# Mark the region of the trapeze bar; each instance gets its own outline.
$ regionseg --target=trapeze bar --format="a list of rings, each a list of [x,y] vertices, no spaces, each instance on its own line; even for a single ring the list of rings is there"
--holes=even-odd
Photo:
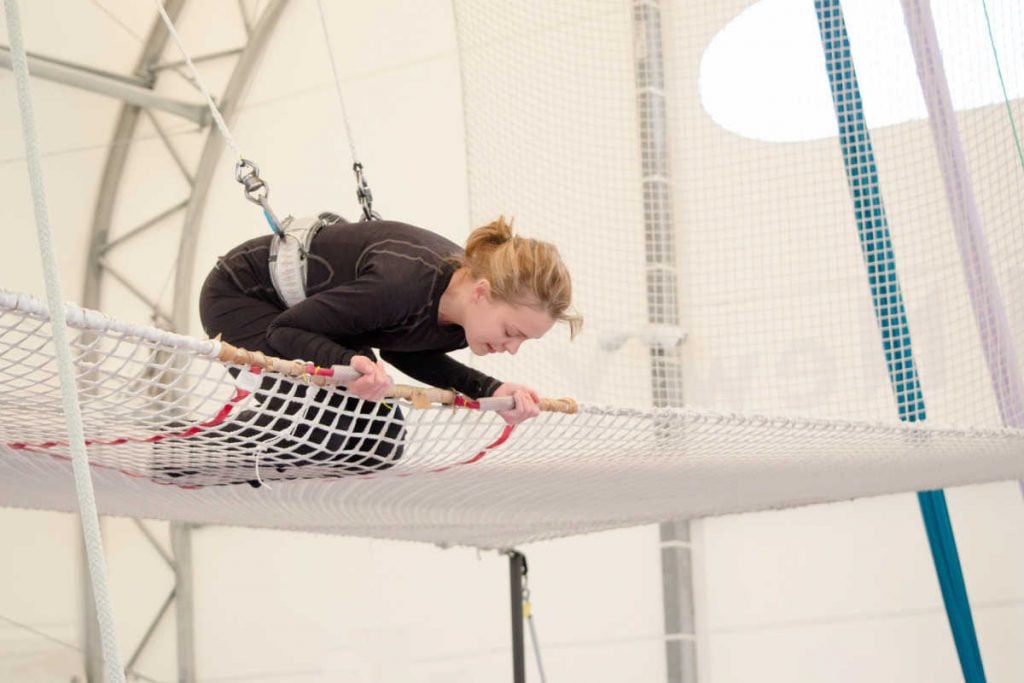
[[[34,76],[115,98],[134,105],[168,112],[192,121],[203,126],[209,121],[209,112],[205,106],[174,100],[158,95],[148,88],[148,84],[144,81],[30,54],[28,58],[29,72]],[[0,66],[10,69],[12,64],[10,49],[5,46],[0,46]]]

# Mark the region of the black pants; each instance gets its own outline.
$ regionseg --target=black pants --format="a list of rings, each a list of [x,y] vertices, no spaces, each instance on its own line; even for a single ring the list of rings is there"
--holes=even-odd
[[[163,447],[180,446],[194,451],[215,448],[241,455],[260,450],[264,479],[277,479],[346,476],[374,473],[390,468],[402,457],[406,432],[403,417],[397,406],[362,401],[336,390],[311,402],[306,399],[307,387],[283,383],[279,377],[265,377],[256,393],[260,408],[244,411],[225,423],[181,440],[170,440]],[[206,333],[248,350],[278,355],[265,339],[270,322],[284,310],[274,294],[261,285],[259,274],[246,270],[244,259],[257,259],[266,254],[265,239],[246,242],[228,255],[206,279],[200,297],[200,316]],[[163,469],[162,474],[178,482],[247,483],[258,486],[256,478],[220,477],[206,465],[198,466],[204,459],[188,458],[189,465],[176,464]],[[240,369],[230,368],[236,377]]]

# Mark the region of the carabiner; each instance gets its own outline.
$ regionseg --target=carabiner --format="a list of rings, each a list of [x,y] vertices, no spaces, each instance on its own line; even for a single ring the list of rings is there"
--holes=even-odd
[[[235,175],[236,180],[243,185],[245,198],[263,208],[264,215],[273,232],[280,237],[284,236],[279,219],[271,208],[268,201],[269,187],[267,183],[260,178],[258,168],[255,163],[241,157],[236,164]]]
[[[372,192],[363,174],[363,165],[359,162],[355,162],[352,167],[356,177],[357,193],[357,198],[362,208],[363,221],[376,220],[380,220],[381,216],[376,212],[372,208],[373,197]]]

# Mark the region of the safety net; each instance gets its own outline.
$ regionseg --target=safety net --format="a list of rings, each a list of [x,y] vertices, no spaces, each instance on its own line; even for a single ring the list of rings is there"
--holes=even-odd
[[[662,520],[789,506],[1024,476],[1024,432],[1008,429],[973,430],[672,409],[638,409],[581,404],[575,414],[552,412],[509,430],[496,414],[465,407],[417,407],[406,398],[366,404],[333,387],[317,387],[305,379],[221,361],[221,343],[117,322],[95,312],[67,306],[87,442],[99,507],[103,513],[197,522],[293,529],[490,547]],[[4,293],[0,298],[0,382],[4,419],[0,427],[0,499],[9,505],[67,510],[76,508],[46,306],[28,297]]]

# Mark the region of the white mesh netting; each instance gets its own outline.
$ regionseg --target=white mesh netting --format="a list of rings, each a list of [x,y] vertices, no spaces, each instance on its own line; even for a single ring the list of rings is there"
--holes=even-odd
[[[532,373],[538,380],[598,402],[651,406],[650,323],[678,301],[683,371],[674,402],[711,409],[878,421],[899,420],[897,392],[890,380],[880,322],[898,328],[916,368],[928,420],[940,424],[1002,426],[972,306],[943,175],[899,2],[842,2],[850,44],[838,40],[826,51],[813,2],[457,2],[468,146],[473,225],[498,212],[513,213],[523,229],[557,241],[579,282],[580,307],[588,317],[587,335],[573,346],[552,338]],[[993,38],[988,34],[984,7],[934,1],[935,23],[969,172],[955,191],[972,193],[1008,323],[1008,342],[1020,352],[1024,331],[1024,201],[1024,174],[1017,130],[1024,119],[1024,67],[1020,2],[987,2]],[[645,73],[636,73],[651,47],[644,37],[645,13],[658,6],[668,121],[660,136],[638,135],[652,115],[645,107]],[[665,154],[674,244],[650,237],[657,200],[650,183],[653,172],[641,162]],[[902,302],[874,299],[865,254],[875,252],[898,278]],[[678,294],[651,286],[651,253],[676,264]],[[846,166],[874,182],[858,190],[875,193],[859,215]],[[833,74],[850,111],[836,113],[825,54],[841,66]],[[520,373],[519,359],[485,360],[488,368]],[[838,139],[838,114],[855,126],[852,141]],[[855,95],[863,104],[863,118],[854,121]],[[1001,55],[1001,80],[993,53]]]
[[[114,322],[98,314],[69,307],[86,430],[99,505],[103,513],[201,522],[298,529],[488,547],[504,547],[531,540],[669,519],[784,506],[1024,476],[1023,433],[1013,430],[955,430],[818,420],[801,420],[671,409],[645,411],[582,405],[577,415],[547,414],[506,434],[503,422],[494,414],[462,409],[416,409],[398,401],[378,413],[332,389],[297,397],[305,385],[277,376],[246,401],[235,403],[236,381],[214,358],[216,344]],[[26,296],[0,295],[0,384],[3,388],[4,420],[0,428],[0,498],[8,505],[74,510],[75,501],[63,440],[65,432],[44,306]]]
[[[558,330],[515,358],[468,359],[485,371],[583,401],[579,415],[546,415],[518,428],[499,446],[504,426],[496,416],[473,411],[369,406],[283,378],[266,377],[254,396],[234,404],[235,380],[213,357],[216,344],[115,324],[95,314],[76,313],[80,383],[100,505],[109,513],[495,546],[630,524],[1024,477],[1020,405],[1006,400],[1000,378],[1019,378],[1024,332],[1024,163],[1017,128],[1024,115],[1020,3],[995,0],[982,7],[933,2],[953,118],[931,120],[906,28],[898,3],[846,2],[841,23],[837,3],[735,2],[503,2],[454,2],[461,71],[471,225],[512,214],[523,232],[557,242],[572,271],[587,330],[571,345]],[[0,334],[3,404],[0,498],[5,504],[73,509],[60,419],[47,330],[38,304],[5,294]],[[964,153],[961,167],[936,150],[936,139],[956,140]]]

